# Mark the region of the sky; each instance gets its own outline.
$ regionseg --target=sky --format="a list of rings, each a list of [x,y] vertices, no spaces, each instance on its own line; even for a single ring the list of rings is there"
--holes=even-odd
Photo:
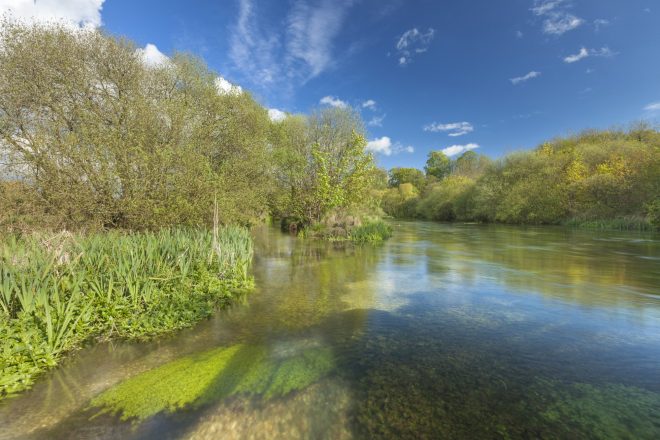
[[[0,0],[0,12],[25,20],[65,20],[75,26],[98,27],[115,36],[125,36],[136,43],[147,62],[158,62],[177,51],[191,52],[202,58],[220,77],[225,90],[248,91],[278,119],[289,113],[306,113],[323,106],[351,106],[361,114],[367,126],[369,145],[382,167],[423,166],[429,151],[440,150],[454,158],[469,149],[496,158],[517,150],[533,148],[544,141],[590,128],[625,127],[639,121],[660,122],[660,0],[202,0],[184,2],[171,0]]]

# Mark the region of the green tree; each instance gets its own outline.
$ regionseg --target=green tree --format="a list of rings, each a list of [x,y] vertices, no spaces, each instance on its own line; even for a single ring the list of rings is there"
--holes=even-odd
[[[449,158],[441,151],[433,151],[429,153],[428,158],[426,162],[425,170],[427,175],[436,177],[437,179],[441,180],[446,177],[451,173],[451,162]]]
[[[423,172],[415,168],[404,168],[398,167],[396,168],[392,168],[389,172],[389,178],[388,183],[391,188],[398,188],[401,184],[410,183],[418,190],[425,188],[425,177]]]
[[[317,111],[308,117],[302,116],[290,117],[274,126],[272,139],[276,161],[276,172],[278,188],[272,211],[279,217],[288,218],[303,225],[319,221],[333,209],[347,209],[368,203],[372,194],[372,185],[377,177],[376,169],[372,155],[365,150],[366,144],[363,124],[358,114],[350,109],[329,108]]]
[[[9,164],[11,175],[32,189],[60,227],[93,227],[155,228],[176,224],[205,224],[210,223],[213,201],[217,195],[222,222],[248,222],[262,215],[271,186],[266,146],[269,123],[266,111],[246,93],[234,94],[219,93],[216,76],[198,59],[178,54],[168,61],[155,66],[147,66],[131,42],[110,37],[94,30],[74,30],[62,25],[22,25],[5,20],[0,29],[0,147]]]

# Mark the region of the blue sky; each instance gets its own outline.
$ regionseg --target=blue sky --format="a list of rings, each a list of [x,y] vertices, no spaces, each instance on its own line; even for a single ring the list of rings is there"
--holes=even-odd
[[[148,53],[169,55],[178,50],[190,51],[204,58],[211,68],[230,81],[250,91],[265,107],[302,114],[322,105],[349,105],[359,109],[368,125],[370,145],[382,166],[423,166],[428,151],[443,149],[455,155],[468,148],[493,157],[537,145],[544,140],[590,128],[621,127],[638,120],[660,121],[660,0],[498,0],[447,1],[359,0],[223,0],[209,1],[139,0],[0,0],[0,10],[11,8],[14,15],[64,18],[84,25],[103,26],[109,33],[128,37],[142,47],[150,44]]]

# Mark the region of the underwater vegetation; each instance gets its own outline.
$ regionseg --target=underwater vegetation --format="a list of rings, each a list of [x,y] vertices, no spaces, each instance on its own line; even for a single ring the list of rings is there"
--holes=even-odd
[[[196,408],[233,395],[258,395],[266,399],[282,396],[305,388],[331,372],[335,365],[330,348],[310,348],[285,358],[274,356],[264,346],[238,344],[228,347],[224,347],[185,357],[133,377],[107,390],[92,400],[89,407],[101,409],[96,415],[107,413],[119,415],[122,420],[140,421],[161,412],[173,412],[188,407]]]
[[[231,303],[253,287],[253,280],[248,271],[253,256],[252,239],[247,229],[231,226],[213,230],[173,229],[156,232],[126,233],[116,231],[90,235],[63,233],[52,236],[41,234],[3,237],[0,243],[0,338],[0,400],[30,387],[38,374],[56,365],[67,352],[74,350],[93,338],[145,339],[190,326],[213,313],[218,308]]]

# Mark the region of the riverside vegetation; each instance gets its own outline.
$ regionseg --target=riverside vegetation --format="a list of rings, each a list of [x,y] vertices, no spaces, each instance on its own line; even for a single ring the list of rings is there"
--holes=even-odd
[[[326,108],[272,122],[267,111],[249,93],[227,85],[199,59],[180,52],[157,64],[148,64],[132,42],[89,29],[74,29],[58,24],[24,24],[5,20],[0,27],[0,231],[0,329],[4,336],[0,348],[0,399],[29,387],[39,373],[59,362],[63,355],[92,339],[151,337],[188,326],[230,303],[253,285],[248,270],[253,251],[248,226],[273,219],[297,235],[360,243],[380,242],[391,236],[391,228],[381,220],[383,212],[395,217],[518,223],[579,223],[593,226],[650,227],[660,222],[659,132],[645,126],[625,132],[593,132],[544,144],[533,152],[514,154],[496,162],[470,151],[453,162],[437,151],[430,155],[425,172],[413,169],[380,170],[366,147],[366,130],[358,112],[349,108]]]
[[[248,230],[238,227],[225,227],[214,233],[199,229],[134,233],[110,232],[87,235],[59,234],[50,238],[32,235],[20,238],[10,237],[0,244],[0,304],[2,311],[0,330],[3,336],[0,358],[0,395],[4,397],[29,387],[37,374],[57,364],[63,354],[77,347],[90,338],[105,339],[109,338],[142,339],[189,326],[212,313],[219,306],[227,304],[253,285],[248,269],[252,256],[252,243]]]
[[[471,150],[452,161],[441,152],[432,152],[429,156],[424,172],[413,168],[394,168],[389,175],[389,188],[383,198],[383,207],[386,212],[396,217],[449,221],[498,222],[516,224],[563,224],[593,228],[647,230],[660,228],[660,132],[646,125],[642,124],[629,130],[589,131],[567,138],[559,138],[543,144],[532,151],[511,154],[496,162]]]

